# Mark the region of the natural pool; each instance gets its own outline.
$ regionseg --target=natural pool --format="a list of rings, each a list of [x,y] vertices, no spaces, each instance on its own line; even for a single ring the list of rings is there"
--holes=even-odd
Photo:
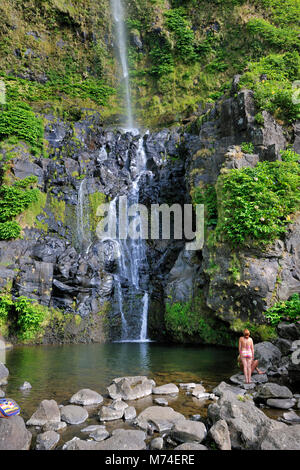
[[[133,375],[145,375],[155,380],[158,386],[167,383],[202,382],[207,391],[210,391],[223,380],[229,382],[230,376],[238,372],[236,361],[237,353],[235,349],[209,346],[194,346],[170,345],[151,342],[139,343],[81,344],[46,346],[24,346],[16,347],[6,352],[6,364],[10,373],[7,386],[3,387],[6,392],[6,396],[16,400],[21,407],[21,415],[26,422],[37,408],[40,402],[45,399],[54,399],[59,404],[67,404],[71,396],[82,388],[89,388],[100,393],[105,397],[104,404],[110,402],[106,395],[106,388],[114,377]],[[185,390],[181,390],[176,397],[166,396],[170,406],[188,418],[195,414],[206,416],[208,402],[188,395]],[[60,447],[74,436],[86,439],[87,435],[79,431],[90,424],[100,424],[98,416],[99,408],[90,407],[88,420],[83,424],[70,426],[61,433]],[[154,395],[128,403],[136,408],[137,413],[154,404]],[[122,419],[105,423],[108,431],[122,427],[130,427]],[[283,413],[279,410],[265,410],[268,415],[276,419]],[[25,380],[32,384],[32,390],[22,391],[18,390]]]
[[[168,345],[151,342],[139,343],[79,344],[52,346],[28,346],[16,347],[6,353],[6,364],[10,373],[8,383],[5,389],[7,396],[16,400],[22,409],[22,415],[25,419],[29,418],[43,399],[55,399],[59,404],[66,401],[81,388],[90,388],[102,394],[106,394],[106,388],[114,377],[130,375],[145,375],[155,380],[158,385],[172,382],[177,384],[181,382],[202,382],[206,388],[211,389],[223,380],[227,380],[236,370],[236,351],[228,348],[205,346],[194,346]],[[29,381],[33,387],[30,391],[22,392],[18,389],[25,381]]]

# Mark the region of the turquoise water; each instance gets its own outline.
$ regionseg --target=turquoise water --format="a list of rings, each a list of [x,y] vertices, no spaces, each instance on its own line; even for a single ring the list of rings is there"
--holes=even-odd
[[[206,346],[184,346],[164,345],[156,343],[112,343],[110,344],[80,344],[73,345],[16,347],[6,353],[6,364],[10,372],[8,384],[5,388],[6,396],[15,399],[22,408],[22,415],[25,419],[29,418],[43,399],[54,399],[59,403],[67,403],[70,397],[81,388],[90,388],[102,394],[106,394],[106,388],[114,377],[130,375],[145,375],[155,380],[158,385],[172,382],[177,384],[183,382],[202,382],[209,391],[222,380],[228,381],[229,377],[236,372],[236,351],[231,349]],[[22,392],[18,389],[25,381],[29,381],[33,387],[30,391]],[[177,400],[179,409],[183,406],[182,400]],[[182,398],[186,402],[186,393]],[[191,411],[193,411],[193,401]]]

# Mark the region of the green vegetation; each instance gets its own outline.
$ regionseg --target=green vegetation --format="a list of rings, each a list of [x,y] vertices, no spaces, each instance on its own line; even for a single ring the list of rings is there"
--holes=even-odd
[[[298,164],[294,162],[277,162],[260,162],[253,168],[245,168],[238,170],[232,170],[220,176],[218,180],[219,217],[217,228],[217,234],[220,238],[235,244],[241,244],[255,241],[265,244],[272,242],[275,238],[280,237],[286,230],[286,226],[291,220],[290,216],[300,207],[300,169]]]
[[[24,179],[18,180],[14,184],[10,185],[3,184],[0,188],[0,239],[6,239],[17,238],[21,232],[21,228],[17,221],[13,219],[25,210],[33,203],[38,201],[39,195],[39,189],[31,187],[37,182],[37,177],[31,176]]]
[[[11,136],[15,136],[19,139],[29,143],[33,152],[36,153],[42,149],[43,145],[43,127],[42,120],[37,118],[31,109],[29,105],[19,102],[15,102],[4,105],[0,117],[0,141]]]
[[[215,344],[231,346],[235,346],[235,339],[233,334],[229,330],[226,324],[212,316],[212,313],[207,311],[202,296],[198,295],[189,302],[184,303],[180,302],[169,302],[166,304],[165,321],[166,329],[172,336],[175,341],[182,342],[191,341],[196,342],[200,342],[208,344]]]
[[[300,108],[299,104],[293,102],[293,96],[294,90],[292,84],[294,81],[300,78],[300,57],[298,52],[294,51],[283,54],[271,54],[262,58],[257,62],[252,62],[248,65],[246,73],[242,76],[239,84],[240,88],[248,88],[253,90],[257,107],[261,110],[267,110],[284,123],[288,124],[293,122],[300,117]],[[256,121],[261,124],[262,116],[260,113]]]
[[[32,340],[40,330],[47,311],[47,308],[39,304],[35,301],[22,296],[13,301],[10,295],[5,294],[0,296],[0,327],[4,325],[9,320],[10,320],[19,339],[23,341]]]
[[[293,294],[290,299],[284,302],[277,302],[273,307],[269,308],[265,314],[266,318],[272,326],[276,326],[279,322],[284,321],[295,322],[300,321],[300,298],[299,294]]]
[[[205,222],[208,227],[215,227],[217,224],[218,213],[217,210],[217,197],[216,190],[214,185],[208,185],[204,188],[196,187],[192,189],[191,194],[193,205],[200,204],[204,204],[205,218]]]
[[[254,147],[252,143],[243,142],[241,145],[241,148],[242,152],[249,154],[252,154],[254,150]]]

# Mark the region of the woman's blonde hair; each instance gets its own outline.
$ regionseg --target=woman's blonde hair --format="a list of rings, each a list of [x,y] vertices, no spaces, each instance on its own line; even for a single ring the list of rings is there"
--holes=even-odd
[[[250,331],[248,329],[244,329],[243,334],[245,337],[246,335],[247,333],[250,337]]]

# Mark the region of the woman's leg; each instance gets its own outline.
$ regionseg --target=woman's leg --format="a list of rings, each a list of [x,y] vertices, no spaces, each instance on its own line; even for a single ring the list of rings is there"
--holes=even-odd
[[[245,358],[241,358],[242,363],[243,367],[243,370],[245,378],[245,383],[248,383],[248,372],[247,359]]]
[[[252,358],[247,358],[247,362],[248,376],[248,383],[251,383],[252,367],[251,369],[252,362]]]

